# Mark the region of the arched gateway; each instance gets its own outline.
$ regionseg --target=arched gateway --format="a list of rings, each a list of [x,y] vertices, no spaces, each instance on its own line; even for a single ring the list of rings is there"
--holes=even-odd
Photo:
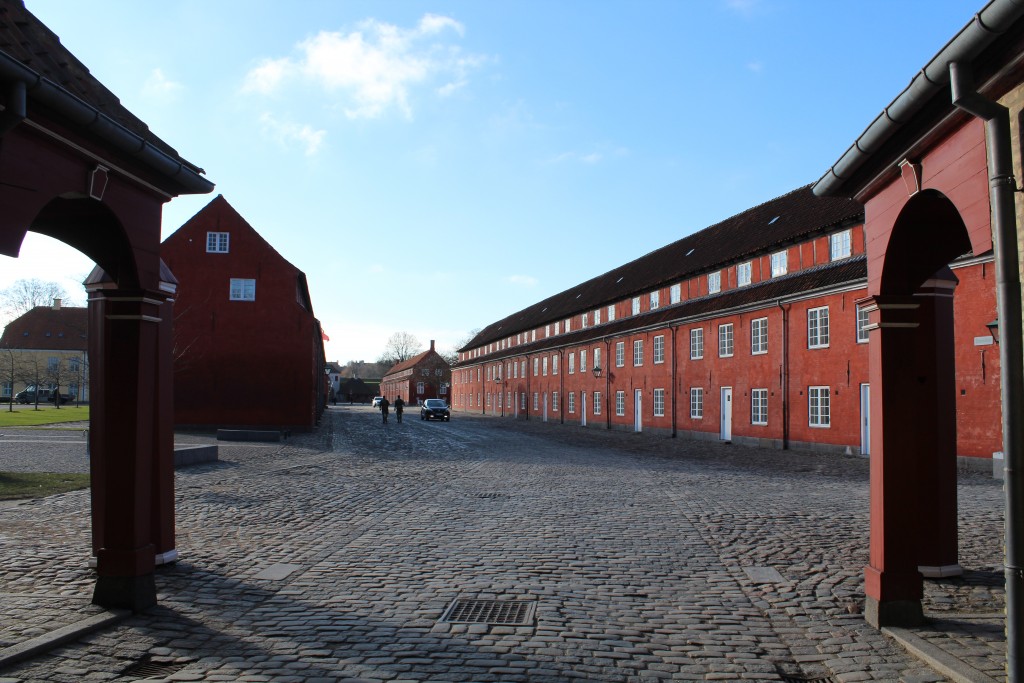
[[[162,204],[178,195],[210,192],[214,186],[136,118],[61,45],[57,37],[15,0],[0,3],[0,190],[0,253],[16,257],[28,230],[44,234],[73,246],[98,264],[88,281],[91,403],[91,454],[93,542],[98,574],[94,603],[140,610],[155,603],[154,566],[174,558],[173,454],[170,334],[175,280],[159,259]]]

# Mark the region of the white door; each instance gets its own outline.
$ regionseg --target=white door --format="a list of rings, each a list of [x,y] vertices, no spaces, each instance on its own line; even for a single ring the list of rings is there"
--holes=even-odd
[[[732,431],[732,387],[723,387],[721,390],[721,433],[720,438],[724,441],[731,441]]]
[[[635,398],[634,402],[635,406],[634,423],[634,432],[642,432],[642,391],[639,389],[635,389]]]
[[[546,391],[543,396],[543,422],[548,422],[548,395]]]
[[[860,385],[861,439],[861,455],[866,456],[870,456],[870,385],[866,383]]]
[[[581,404],[581,426],[587,426],[587,407],[586,394],[585,390],[580,392]]]

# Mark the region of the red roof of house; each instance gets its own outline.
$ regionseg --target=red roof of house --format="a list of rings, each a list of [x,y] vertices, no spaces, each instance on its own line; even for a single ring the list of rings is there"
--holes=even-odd
[[[79,351],[87,349],[88,336],[88,309],[84,307],[63,307],[42,306],[34,308],[8,324],[0,338],[0,348]]]

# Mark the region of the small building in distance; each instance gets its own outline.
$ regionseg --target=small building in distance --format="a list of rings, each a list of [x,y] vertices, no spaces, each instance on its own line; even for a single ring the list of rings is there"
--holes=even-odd
[[[416,405],[428,398],[440,398],[448,400],[448,390],[451,385],[451,366],[435,349],[435,341],[431,340],[428,350],[393,366],[385,375],[380,384],[381,395],[392,401],[399,396],[409,405]]]
[[[285,259],[221,196],[217,197],[163,242],[161,256],[179,281],[174,311],[174,389],[176,425],[312,430],[326,406],[328,387],[321,325],[314,315],[305,274]]]
[[[0,337],[0,401],[6,402],[27,386],[35,384],[45,388],[59,387],[61,394],[69,394],[79,401],[88,401],[88,308],[62,306],[62,299],[54,299],[52,306],[37,306],[9,323]]]

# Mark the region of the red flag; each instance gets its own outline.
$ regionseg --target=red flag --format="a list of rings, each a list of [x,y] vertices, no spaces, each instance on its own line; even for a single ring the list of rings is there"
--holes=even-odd
[[[321,333],[323,341],[330,341],[330,339],[328,335],[322,330],[321,329]]]

